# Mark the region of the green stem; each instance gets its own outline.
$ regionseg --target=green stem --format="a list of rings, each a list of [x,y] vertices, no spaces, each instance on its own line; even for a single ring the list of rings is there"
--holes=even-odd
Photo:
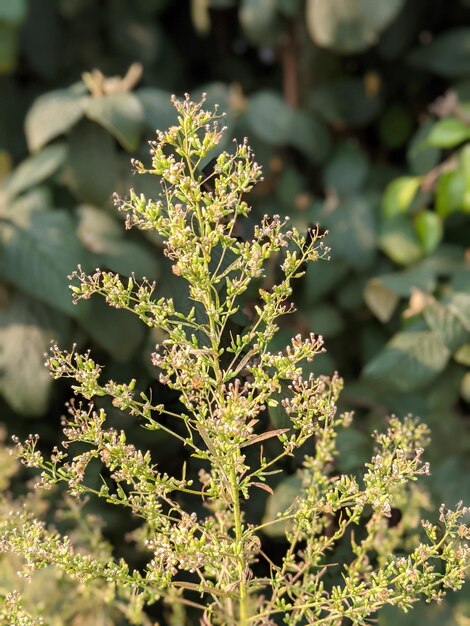
[[[237,559],[237,568],[239,580],[239,626],[248,626],[248,597],[246,581],[246,566],[244,554],[243,537],[243,531],[242,518],[240,506],[240,497],[237,476],[235,468],[235,464],[233,464],[230,471],[230,483],[234,510],[235,540],[236,543],[235,548]]]

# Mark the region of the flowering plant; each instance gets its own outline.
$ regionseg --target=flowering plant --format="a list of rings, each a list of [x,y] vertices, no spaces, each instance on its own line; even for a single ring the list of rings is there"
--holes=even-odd
[[[183,408],[177,413],[138,389],[135,378],[126,384],[103,380],[103,370],[90,355],[53,347],[47,364],[54,378],[73,378],[73,391],[81,400],[71,401],[64,429],[64,450],[55,449],[49,459],[38,449],[36,436],[18,444],[23,463],[42,470],[40,485],[47,488],[63,481],[72,496],[92,495],[114,505],[126,507],[143,523],[136,537],[150,556],[144,569],[132,571],[127,562],[98,554],[83,554],[67,539],[36,520],[23,518],[19,529],[14,516],[2,525],[2,548],[24,555],[26,572],[52,563],[88,585],[98,578],[111,582],[130,605],[133,624],[144,622],[143,607],[162,599],[183,624],[186,608],[202,625],[253,626],[312,624],[339,625],[346,619],[362,625],[386,603],[407,610],[419,599],[439,599],[446,590],[462,587],[468,549],[461,541],[469,533],[462,520],[466,511],[460,504],[455,511],[442,508],[438,525],[422,522],[423,533],[411,534],[420,498],[414,481],[429,470],[422,457],[428,434],[427,427],[408,417],[403,422],[392,417],[387,432],[375,435],[376,452],[360,478],[335,472],[337,430],[347,426],[352,416],[336,414],[336,403],[342,384],[340,377],[303,376],[302,366],[324,350],[321,336],[297,336],[284,351],[272,352],[269,347],[278,330],[278,319],[291,310],[292,282],[303,275],[305,265],[329,254],[318,231],[305,237],[278,216],[264,218],[247,241],[237,237],[237,222],[250,213],[245,197],[262,175],[245,140],[232,153],[219,152],[212,173],[201,174],[204,159],[215,149],[223,133],[218,112],[205,111],[203,101],[194,104],[189,98],[174,100],[179,122],[151,142],[152,166],[133,161],[137,172],[149,172],[161,177],[162,197],[154,201],[131,191],[129,200],[115,199],[119,209],[127,213],[126,225],[159,233],[174,274],[187,282],[191,309],[183,313],[171,298],[155,297],[156,284],[99,270],[89,276],[80,268],[72,276],[75,301],[100,294],[110,306],[131,311],[150,327],[163,333],[152,357],[160,382],[177,392]],[[101,396],[109,396],[116,408],[140,420],[149,431],[161,430],[180,441],[199,465],[198,482],[187,475],[184,463],[178,476],[161,472],[151,453],[127,442],[126,431],[107,426],[106,410],[97,407]],[[260,489],[272,494],[269,480],[281,461],[302,449],[298,494],[278,515],[254,524],[246,516],[247,503]],[[279,262],[280,280],[268,289],[260,285],[254,319],[243,332],[230,331],[229,320],[240,311],[249,285],[264,278],[269,258]],[[283,528],[287,547],[281,558],[274,560],[264,551],[264,531],[276,524]],[[290,422],[286,428],[265,429],[266,407],[282,406]],[[87,483],[87,466],[98,459],[109,475],[99,490]],[[338,563],[335,549],[347,545],[352,558]],[[275,439],[280,443],[277,454],[267,454],[264,443]],[[392,507],[403,511],[399,524],[389,524]],[[406,543],[410,552],[396,554]]]

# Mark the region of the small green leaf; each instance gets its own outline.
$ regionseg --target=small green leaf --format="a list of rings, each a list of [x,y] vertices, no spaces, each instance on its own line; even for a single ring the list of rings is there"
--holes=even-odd
[[[453,148],[470,138],[470,127],[459,119],[450,117],[436,122],[429,132],[427,139],[427,143],[433,147],[442,148]]]
[[[435,212],[429,211],[422,211],[415,217],[415,227],[420,241],[426,254],[430,254],[437,248],[443,237],[443,227],[441,219]]]
[[[34,152],[38,150],[54,138],[65,133],[83,117],[83,109],[86,104],[88,97],[76,93],[68,89],[54,91],[41,96],[34,102],[25,119],[25,131],[29,149]]]
[[[88,99],[85,106],[85,114],[88,119],[96,122],[111,133],[124,149],[129,151],[133,151],[137,149],[139,145],[144,119],[144,109],[142,104],[138,97],[134,94],[125,92],[93,97]]]
[[[444,172],[439,178],[436,189],[435,202],[436,213],[442,218],[446,218],[451,213],[461,210],[463,204],[465,192],[465,181],[459,169],[454,171]]]
[[[396,179],[389,184],[386,189],[383,197],[382,206],[383,215],[388,218],[407,211],[413,200],[422,182],[422,178],[418,177],[405,176]]]
[[[380,247],[389,258],[396,263],[402,265],[410,265],[421,259],[424,253],[416,232],[408,217],[404,215],[397,215],[387,220],[386,220],[382,227],[382,231],[380,237]]]
[[[382,323],[388,322],[391,318],[400,300],[400,296],[393,291],[384,286],[381,282],[379,278],[374,278],[369,280],[364,290],[364,300],[369,308]]]
[[[143,118],[146,125],[151,131],[166,129],[176,123],[177,116],[176,111],[172,104],[168,93],[162,90],[155,88],[145,87],[133,92],[140,102],[143,110]]]
[[[413,136],[410,142],[407,154],[407,160],[412,173],[416,175],[422,175],[426,174],[438,164],[442,150],[430,146],[426,141],[430,130],[434,124],[432,120],[428,119],[421,125]]]

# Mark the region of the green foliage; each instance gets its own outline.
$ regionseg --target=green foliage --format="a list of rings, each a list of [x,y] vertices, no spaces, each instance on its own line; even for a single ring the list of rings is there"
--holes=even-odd
[[[157,284],[99,269],[88,275],[79,267],[70,286],[76,302],[101,295],[110,307],[130,312],[163,335],[151,358],[160,381],[178,395],[182,410],[174,412],[139,386],[135,377],[128,384],[104,379],[104,368],[96,363],[89,352],[65,351],[54,345],[47,363],[53,378],[72,378],[74,394],[90,402],[71,401],[64,427],[65,443],[49,456],[41,453],[36,435],[17,445],[24,465],[42,470],[38,486],[48,489],[63,482],[72,499],[90,495],[112,505],[128,508],[141,524],[134,534],[145,554],[143,567],[134,570],[124,558],[115,559],[99,537],[86,550],[73,538],[48,528],[25,508],[0,519],[0,549],[24,559],[23,576],[52,565],[90,589],[113,585],[111,602],[124,598],[124,611],[134,625],[149,621],[141,609],[163,599],[175,619],[185,621],[185,607],[191,607],[197,621],[212,625],[262,626],[280,617],[285,624],[313,623],[339,625],[346,619],[363,624],[386,604],[408,611],[419,599],[440,600],[448,589],[461,589],[468,560],[466,508],[440,509],[439,525],[420,520],[423,500],[412,483],[430,471],[422,457],[428,437],[428,428],[409,417],[402,422],[392,417],[384,434],[374,433],[375,452],[358,477],[335,470],[337,432],[350,424],[351,414],[337,414],[336,405],[342,382],[336,374],[331,377],[303,373],[324,349],[322,337],[296,335],[284,349],[272,351],[281,318],[292,311],[293,284],[304,276],[306,263],[319,262],[328,251],[317,231],[306,238],[277,215],[263,217],[246,241],[235,237],[239,221],[252,211],[244,198],[262,176],[246,139],[231,152],[220,151],[211,174],[201,174],[201,163],[217,147],[223,134],[221,116],[186,98],[174,101],[179,121],[151,143],[151,167],[133,159],[137,173],[159,175],[163,192],[155,200],[131,190],[129,199],[116,198],[117,207],[127,214],[126,225],[159,233],[174,274],[187,283],[192,310],[181,312],[172,298],[159,297]],[[172,473],[161,472],[150,450],[130,444],[126,430],[110,427],[107,412],[94,406],[106,395],[120,412],[140,421],[151,434],[162,431],[191,451],[191,474],[184,460]],[[243,331],[224,335],[254,284],[259,294],[250,322]],[[261,524],[249,523],[245,504],[261,490],[270,494]],[[273,489],[266,482],[298,453],[300,464],[296,474]],[[272,430],[262,427],[267,408],[281,404],[286,414],[286,427]],[[267,556],[262,543],[266,535],[284,540],[287,546],[276,563]],[[39,623],[38,616],[24,617],[16,592],[5,597],[4,606],[29,624]],[[460,324],[470,322],[465,297],[454,295],[451,306],[461,307]],[[428,331],[424,366],[432,370],[437,359]],[[268,287],[259,285],[274,261],[280,278]],[[428,318],[437,338],[445,315],[435,309]],[[98,489],[90,479],[90,466],[98,462],[102,484]],[[404,515],[398,525],[389,525],[393,507]],[[464,334],[454,333],[447,343],[462,346]],[[406,380],[412,377],[405,362],[398,363]],[[420,341],[402,342],[407,351]],[[429,382],[424,370],[419,383]],[[424,356],[413,349],[415,361]],[[274,441],[278,450],[265,448]],[[262,563],[265,573],[255,571]]]
[[[282,345],[307,328],[325,334],[327,352],[315,358],[314,375],[342,372],[347,386],[339,401],[343,410],[356,409],[356,422],[339,437],[338,469],[351,472],[365,462],[364,440],[391,413],[420,415],[434,430],[429,450],[435,471],[427,480],[435,504],[451,504],[468,494],[469,359],[457,340],[467,330],[452,297],[469,294],[468,232],[470,227],[468,122],[470,95],[468,52],[468,0],[433,0],[431,11],[426,0],[395,2],[341,2],[193,0],[186,10],[167,0],[113,0],[104,4],[86,0],[0,1],[0,336],[0,416],[10,431],[32,432],[29,418],[43,415],[34,425],[53,448],[61,439],[57,406],[67,399],[63,386],[51,386],[42,366],[44,347],[50,338],[94,351],[114,379],[125,381],[139,372],[142,388],[149,384],[171,404],[172,392],[154,382],[148,356],[161,338],[155,329],[146,329],[130,314],[107,307],[98,299],[71,308],[66,278],[78,262],[88,273],[98,266],[113,272],[158,280],[161,293],[173,298],[179,310],[191,311],[187,289],[162,254],[162,241],[149,231],[124,234],[110,206],[110,191],[126,194],[129,187],[156,198],[161,188],[153,175],[129,176],[127,148],[135,148],[140,159],[156,128],[166,128],[177,122],[169,94],[208,92],[207,106],[220,102],[234,137],[248,135],[266,175],[252,197],[253,211],[236,236],[250,238],[252,222],[273,214],[288,215],[302,233],[317,222],[330,232],[331,261],[310,266],[296,288],[297,313],[281,320]],[[384,356],[398,333],[427,338],[428,331],[449,359],[440,372],[419,345],[394,355],[408,363],[409,382],[396,383],[402,371],[392,367],[394,378],[365,376],[371,363]],[[447,603],[418,616],[418,620],[463,625],[469,616],[464,594],[452,606]],[[160,438],[152,451],[166,471],[183,452]],[[123,519],[116,515],[107,522],[118,553],[121,547]],[[250,519],[262,520],[266,503],[262,497],[250,499]],[[286,414],[277,407],[268,407],[274,427],[285,427]],[[401,180],[414,180],[411,201],[398,194]],[[240,332],[248,322],[249,307],[227,332]],[[387,622],[408,623],[402,615],[386,613]],[[299,461],[294,460],[283,468],[288,481]],[[275,280],[275,266],[268,268],[267,286]],[[246,295],[250,307],[256,300],[256,288]],[[335,35],[340,26],[349,37],[343,41]],[[424,370],[431,382],[420,388]],[[359,51],[342,53],[345,43]],[[231,144],[228,133],[220,150]],[[411,391],[396,393],[401,384]],[[132,434],[142,443],[138,428]],[[28,380],[17,377],[24,370]]]

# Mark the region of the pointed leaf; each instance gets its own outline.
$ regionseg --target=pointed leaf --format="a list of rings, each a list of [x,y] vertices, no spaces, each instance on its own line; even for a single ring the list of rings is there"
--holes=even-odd
[[[34,102],[25,119],[25,129],[28,146],[31,151],[36,151],[56,137],[65,133],[83,117],[83,110],[88,98],[69,89],[64,89],[51,92],[41,96]]]
[[[385,217],[391,217],[400,213],[406,212],[413,200],[421,184],[421,177],[411,177],[407,176],[398,178],[388,185],[383,196],[382,207],[382,212]]]
[[[27,196],[23,204],[18,201],[12,206],[11,215],[3,222],[0,231],[0,275],[13,284],[51,306],[72,316],[78,316],[78,308],[73,305],[68,287],[68,275],[86,258],[75,233],[75,224],[67,212],[63,211],[31,210],[26,203]]]
[[[31,298],[17,292],[6,307],[0,309],[0,392],[15,411],[21,415],[38,416],[44,414],[48,406],[51,377],[44,363],[44,353],[48,350],[51,340],[64,341],[69,325],[67,318],[61,314]]]
[[[117,176],[117,169],[115,144],[108,132],[96,124],[83,120],[75,126],[70,134],[68,163],[69,169],[67,173],[70,186],[76,195],[82,200],[98,206],[106,204],[110,199],[115,187]]]
[[[437,248],[443,237],[443,227],[442,222],[438,215],[431,211],[422,211],[415,217],[415,228],[424,251],[427,255],[431,253]]]
[[[470,126],[466,124],[462,121],[454,117],[450,117],[436,122],[430,131],[426,140],[429,145],[439,148],[453,148],[470,138]]]
[[[67,147],[65,143],[58,143],[46,147],[38,153],[28,158],[17,166],[7,183],[6,188],[7,194],[11,197],[18,195],[28,189],[46,180],[54,174],[65,161],[67,156]]]
[[[367,365],[364,371],[366,378],[375,381],[385,388],[402,392],[406,392],[421,388],[430,383],[445,367],[450,357],[450,352],[437,332],[431,331],[412,331],[397,333],[380,353]]]
[[[85,108],[85,114],[87,118],[98,123],[112,134],[122,147],[129,151],[133,151],[137,149],[139,145],[144,119],[144,112],[143,105],[135,94],[126,92],[88,98]]]

